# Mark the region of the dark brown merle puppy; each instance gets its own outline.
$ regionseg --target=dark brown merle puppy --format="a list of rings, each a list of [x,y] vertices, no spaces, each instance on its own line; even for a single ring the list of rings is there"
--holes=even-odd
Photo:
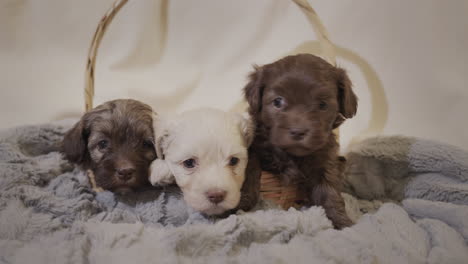
[[[340,194],[342,183],[340,169],[342,165],[338,155],[339,145],[332,130],[336,128],[346,119],[354,116],[357,109],[357,98],[352,90],[350,81],[344,70],[333,66],[320,58],[309,54],[302,54],[294,56],[289,56],[270,64],[259,67],[255,67],[255,71],[250,75],[250,81],[244,89],[245,96],[249,104],[249,113],[257,125],[255,139],[249,151],[249,155],[255,156],[259,159],[262,169],[280,177],[285,184],[292,183],[297,184],[306,195],[305,205],[310,206],[314,205],[323,206],[328,217],[333,223],[334,227],[339,229],[351,225],[352,221],[346,215],[344,202]]]
[[[93,172],[96,186],[111,191],[124,193],[146,186],[151,186],[148,179],[149,173],[149,166],[156,156],[153,144],[154,140],[152,121],[152,109],[147,105],[136,100],[122,99],[107,102],[87,112],[66,134],[62,142],[61,150],[67,160],[78,165],[84,170]]]

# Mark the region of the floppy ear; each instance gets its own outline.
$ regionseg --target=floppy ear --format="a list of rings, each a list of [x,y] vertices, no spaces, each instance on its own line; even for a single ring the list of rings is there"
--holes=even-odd
[[[175,182],[175,178],[172,173],[166,161],[161,159],[156,159],[151,164],[149,180],[152,185],[167,185],[171,184]]]
[[[346,73],[346,71],[340,68],[337,68],[337,81],[338,93],[339,111],[345,119],[351,118],[356,114],[357,108],[357,98],[352,89],[352,84],[349,78]]]
[[[244,92],[245,98],[249,105],[249,112],[252,116],[256,116],[260,112],[264,86],[263,82],[264,68],[254,65],[254,71],[249,76],[249,82],[244,88]]]
[[[333,124],[332,129],[335,129],[341,125],[346,119],[343,115],[344,114],[338,113],[336,118]]]
[[[60,153],[61,152],[64,154],[65,158],[71,162],[81,165],[87,160],[88,153],[87,152],[87,136],[85,132],[83,117],[79,122],[74,125],[65,135],[63,140],[62,140]]]
[[[161,116],[156,113],[153,113],[153,122],[154,140],[154,144],[158,160],[159,159],[164,159],[164,147],[165,149],[167,143],[166,140],[169,135],[168,131],[167,122],[164,121],[161,117]]]
[[[239,127],[245,141],[247,147],[250,146],[254,139],[255,135],[255,125],[253,121],[250,117],[249,115],[245,114],[243,115],[237,114],[239,122]]]
[[[149,179],[152,185],[165,185],[174,183],[175,179],[165,159],[165,150],[168,146],[168,142],[169,132],[168,123],[163,120],[158,114],[154,113],[153,116],[153,125],[155,136],[155,140],[154,144],[157,155],[158,158],[152,162],[150,174]]]

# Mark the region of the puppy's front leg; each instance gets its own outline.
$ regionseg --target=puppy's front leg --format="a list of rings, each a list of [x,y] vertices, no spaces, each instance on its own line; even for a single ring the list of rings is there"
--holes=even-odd
[[[318,205],[323,207],[328,218],[332,221],[334,228],[340,229],[351,226],[353,223],[346,213],[345,208],[345,203],[338,190],[334,187],[328,183],[323,182],[313,187],[311,196],[311,200],[314,205]]]
[[[240,209],[244,211],[247,211],[253,208],[257,203],[259,199],[260,193],[260,185],[261,169],[259,161],[257,157],[253,152],[254,151],[249,151],[249,157],[248,162],[245,173],[245,179],[241,189],[241,198],[237,209]]]

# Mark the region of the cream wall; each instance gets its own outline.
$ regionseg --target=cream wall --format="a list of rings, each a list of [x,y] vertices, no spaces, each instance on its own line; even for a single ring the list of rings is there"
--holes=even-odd
[[[139,99],[151,104],[159,111],[179,111],[201,106],[209,106],[230,109],[241,99],[241,90],[253,63],[262,64],[271,62],[285,55],[300,52],[318,52],[318,44],[303,15],[292,2],[285,0],[202,0],[192,1],[132,0],[118,15],[104,39],[98,56],[96,87],[96,103],[116,98],[129,97]],[[341,133],[341,141],[345,147],[354,139],[377,134],[401,134],[440,140],[468,149],[468,31],[468,1],[412,0],[377,0],[329,0],[325,1],[309,1],[317,11],[338,48],[338,63],[348,70],[360,100],[358,116],[344,124]],[[100,18],[111,4],[112,0],[0,0],[0,74],[1,86],[0,109],[0,128],[46,122],[79,115],[83,108],[83,79],[86,54],[91,37]]]

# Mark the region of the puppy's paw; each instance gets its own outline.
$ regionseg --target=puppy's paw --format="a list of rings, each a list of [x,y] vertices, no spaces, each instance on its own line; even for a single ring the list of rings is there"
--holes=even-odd
[[[150,175],[149,180],[152,185],[167,185],[171,184],[175,182],[175,179],[170,169],[165,160],[157,159],[156,158],[151,165],[150,171]]]

